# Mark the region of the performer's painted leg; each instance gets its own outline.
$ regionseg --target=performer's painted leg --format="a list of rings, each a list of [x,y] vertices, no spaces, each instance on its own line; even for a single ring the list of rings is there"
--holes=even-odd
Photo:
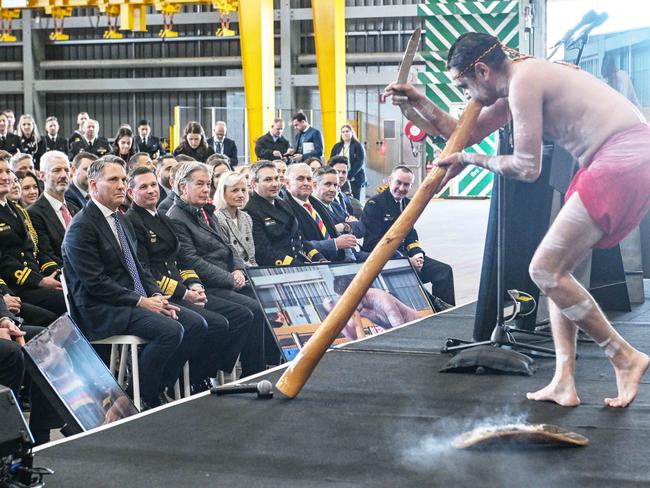
[[[547,386],[535,392],[526,393],[529,400],[551,401],[563,406],[578,406],[580,402],[575,385],[575,365],[577,330],[575,324],[565,317],[554,302],[549,299],[549,311],[556,358],[556,369],[552,380]]]
[[[648,367],[650,360],[647,355],[636,350],[625,341],[611,325],[588,291],[570,274],[588,252],[603,236],[603,232],[590,217],[581,200],[578,193],[574,193],[562,209],[537,250],[530,266],[530,275],[540,289],[555,305],[566,320],[551,316],[551,322],[555,345],[562,355],[557,357],[558,369],[553,381],[562,379],[562,383],[551,384],[546,388],[528,396],[532,399],[548,399],[564,404],[553,398],[543,398],[542,392],[552,385],[560,391],[569,391],[574,381],[573,366],[565,353],[575,349],[575,330],[569,330],[573,322],[597,342],[611,361],[616,373],[618,392],[618,397],[605,399],[606,404],[613,407],[625,407],[634,400],[642,377]]]

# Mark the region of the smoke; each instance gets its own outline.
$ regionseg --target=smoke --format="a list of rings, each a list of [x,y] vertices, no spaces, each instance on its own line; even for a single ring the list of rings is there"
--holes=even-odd
[[[509,424],[527,424],[529,415],[527,411],[521,411],[520,404],[516,412],[510,407],[506,407],[486,416],[481,417],[486,407],[468,414],[470,418],[442,417],[425,426],[419,422],[402,425],[391,437],[395,457],[404,470],[425,477],[435,476],[437,485],[444,486],[462,481],[466,485],[507,487],[546,488],[561,480],[566,468],[555,465],[552,471],[546,471],[543,476],[531,479],[530,473],[539,469],[539,464],[535,461],[538,457],[533,449],[523,449],[519,446],[513,445],[508,449],[459,450],[451,446],[452,441],[460,434],[480,428],[494,428]]]
[[[402,437],[398,443],[399,447],[399,458],[403,466],[416,471],[423,472],[436,469],[451,462],[453,457],[459,455],[459,451],[451,446],[452,441],[460,434],[476,429],[501,426],[507,424],[519,424],[526,423],[528,416],[527,412],[512,413],[508,407],[503,410],[489,417],[466,419],[468,418],[445,418],[431,426],[427,433],[421,435],[413,434]]]

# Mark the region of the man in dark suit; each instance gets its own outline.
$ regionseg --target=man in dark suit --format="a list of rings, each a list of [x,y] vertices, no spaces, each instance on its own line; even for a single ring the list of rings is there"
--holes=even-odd
[[[47,151],[59,151],[67,155],[69,152],[69,148],[67,139],[59,134],[59,123],[57,117],[51,116],[45,120],[45,126],[46,134],[42,137],[45,141]]]
[[[83,137],[80,139],[70,144],[70,157],[74,158],[81,151],[92,153],[98,157],[101,157],[111,152],[111,147],[107,139],[99,136],[100,127],[98,121],[89,118],[84,124],[83,129]]]
[[[38,238],[39,254],[41,261],[47,262],[54,261],[60,267],[62,266],[61,247],[66,229],[70,226],[73,216],[81,209],[73,203],[65,200],[65,195],[70,185],[70,167],[66,155],[59,151],[49,151],[41,157],[41,170],[44,174],[45,180],[45,188],[43,193],[27,210]]]
[[[322,160],[323,154],[323,138],[321,132],[311,126],[307,120],[306,115],[302,112],[298,112],[292,116],[292,124],[297,133],[294,147],[295,151],[291,157],[294,162],[306,161],[309,157],[316,157]]]
[[[71,166],[71,176],[72,180],[65,194],[65,199],[73,203],[79,208],[83,208],[90,199],[87,172],[90,164],[98,158],[93,154],[81,151],[73,158]]]
[[[329,217],[339,235],[351,234],[360,239],[364,237],[364,228],[362,223],[352,216],[348,216],[335,199],[339,191],[338,186],[338,175],[336,170],[329,166],[325,166],[318,169],[313,173],[314,189],[311,198],[316,200],[315,210],[320,213],[326,213]],[[364,261],[369,254],[359,250],[358,246],[351,250],[356,262]]]
[[[10,130],[9,125],[8,119],[4,113],[0,113],[0,150],[6,151],[12,155],[19,151],[20,141],[20,137],[16,135]]]
[[[138,241],[138,251],[140,262],[152,275],[165,294],[171,297],[171,301],[190,309],[201,315],[208,323],[208,331],[200,352],[191,362],[191,381],[194,393],[205,389],[205,378],[216,376],[218,370],[231,371],[245,343],[252,320],[252,315],[246,311],[242,314],[237,314],[239,307],[232,307],[230,303],[206,292],[205,288],[195,271],[191,269],[179,269],[179,243],[172,223],[168,217],[157,212],[156,205],[158,198],[158,184],[155,174],[147,167],[138,167],[130,174],[128,193],[133,202],[126,216],[132,224]],[[228,310],[231,322],[223,315]]]
[[[294,163],[287,168],[287,186],[289,193],[286,200],[299,223],[303,238],[316,248],[327,259],[331,261],[356,261],[353,251],[358,245],[355,236],[351,234],[339,235],[332,220],[324,206],[311,195],[313,190],[313,181],[311,168],[306,163]]]
[[[284,122],[282,118],[275,118],[273,124],[269,132],[258,138],[255,144],[255,151],[256,155],[259,160],[270,160],[283,159],[286,155],[289,149],[290,145],[289,141],[282,135],[284,128]]]
[[[349,162],[347,157],[339,155],[340,156],[334,156],[328,161],[327,165],[332,167],[336,170],[339,177],[338,185],[340,186],[335,200],[342,208],[348,216],[353,216],[358,219],[361,215],[363,210],[363,206],[362,202],[353,196],[350,187],[350,182],[348,181],[349,167]]]
[[[165,198],[160,201],[157,206],[158,211],[162,214],[166,215],[169,210],[173,205],[177,195],[175,189],[175,177],[176,173],[180,166],[180,163],[174,157],[175,164],[170,168],[169,173],[168,182],[170,190],[167,194]]]
[[[227,129],[226,123],[222,121],[217,121],[213,128],[213,136],[207,140],[207,144],[213,149],[215,154],[222,154],[228,157],[230,161],[231,168],[234,168],[238,164],[237,147],[235,141],[226,137]]]
[[[153,159],[157,159],[164,153],[164,149],[160,141],[160,139],[151,135],[151,125],[149,121],[143,118],[138,124],[137,128],[138,134],[135,141],[135,146],[136,152],[146,152]]]
[[[0,276],[16,293],[23,300],[51,311],[58,316],[66,311],[61,285],[56,278],[59,268],[55,261],[40,262],[37,256],[37,250],[36,243],[37,237],[31,228],[31,223],[26,211],[6,199],[10,188],[10,169],[8,163],[4,160],[0,160],[0,253],[2,257],[0,261]]]
[[[254,164],[251,170],[251,178],[253,189],[249,201],[244,209],[251,217],[253,222],[253,238],[255,246],[255,256],[258,264],[266,266],[274,266],[297,264],[320,261],[325,259],[314,247],[303,241],[298,222],[287,202],[278,197],[280,188],[279,175],[274,163],[270,161],[262,160]]]
[[[120,334],[135,335],[148,341],[140,355],[141,390],[145,408],[160,405],[163,389],[174,384],[185,362],[197,353],[204,339],[207,325],[200,315],[170,303],[152,277],[140,264],[137,258],[137,241],[131,224],[117,211],[126,198],[126,176],[122,159],[109,155],[92,163],[88,171],[89,186],[92,199],[77,216],[67,230],[62,249],[66,280],[69,288],[72,316],[88,340],[92,341]]]
[[[222,231],[214,214],[214,206],[209,204],[211,180],[210,169],[205,163],[189,162],[180,164],[176,174],[175,188],[178,195],[174,204],[167,214],[174,224],[175,231],[180,243],[180,262],[183,267],[194,269],[209,293],[244,309],[253,314],[253,320],[248,338],[241,355],[242,375],[247,376],[261,371],[269,364],[277,364],[279,357],[277,347],[271,339],[271,333],[267,328],[263,312],[246,277],[244,262]],[[223,314],[232,322],[226,310]],[[268,346],[265,350],[265,339]]]
[[[363,225],[354,214],[354,210],[352,200],[347,194],[342,191],[342,186],[345,182],[347,177],[348,162],[346,156],[333,156],[328,162],[327,166],[334,169],[338,177],[337,186],[337,192],[330,206],[334,221],[337,225],[337,229],[340,233],[339,224],[348,224],[351,228],[353,234],[359,238],[363,238],[365,233],[365,229]]]
[[[172,191],[172,184],[170,180],[171,171],[178,163],[171,153],[159,157],[156,164],[156,175],[158,180],[160,193],[158,204],[160,204]]]
[[[387,190],[369,199],[364,208],[361,220],[365,227],[366,231],[362,249],[367,252],[371,252],[408,204],[410,200],[407,196],[413,181],[413,173],[407,166],[397,166],[391,173],[388,182],[389,186]],[[398,250],[401,255],[407,256],[418,273],[423,283],[431,283],[433,294],[448,304],[455,305],[453,273],[451,266],[426,256],[419,243],[417,231],[413,227]]]

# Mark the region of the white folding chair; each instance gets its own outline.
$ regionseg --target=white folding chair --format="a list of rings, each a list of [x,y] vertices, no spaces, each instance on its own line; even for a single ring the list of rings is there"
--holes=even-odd
[[[132,335],[117,335],[90,342],[93,344],[100,345],[111,345],[111,352],[109,364],[109,370],[116,378],[120,386],[124,388],[126,385],[126,371],[128,354],[130,349],[131,359],[131,381],[133,388],[133,398],[135,406],[140,410],[141,406],[140,383],[138,353],[138,346],[144,344],[148,343],[148,341],[140,337]],[[189,363],[185,363],[183,370],[184,386],[183,397],[188,397],[191,395],[189,381]],[[69,293],[66,281],[62,271],[60,277],[63,290],[64,298],[68,314],[70,315]],[[178,380],[173,388],[176,401],[181,398],[180,386]],[[117,364],[118,354],[119,350],[119,370]]]

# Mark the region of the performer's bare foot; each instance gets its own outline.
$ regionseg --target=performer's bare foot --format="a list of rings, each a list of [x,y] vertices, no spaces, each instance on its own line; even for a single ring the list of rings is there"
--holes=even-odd
[[[554,402],[561,406],[570,407],[574,407],[580,405],[580,401],[573,380],[557,381],[554,378],[549,385],[535,392],[526,393],[529,400]]]
[[[617,398],[605,398],[605,404],[610,407],[620,408],[628,406],[635,398],[637,394],[639,385],[643,376],[647,370],[650,364],[650,358],[644,353],[634,350],[630,357],[623,361],[623,366],[620,366],[621,361],[612,361],[615,369],[618,394]]]

